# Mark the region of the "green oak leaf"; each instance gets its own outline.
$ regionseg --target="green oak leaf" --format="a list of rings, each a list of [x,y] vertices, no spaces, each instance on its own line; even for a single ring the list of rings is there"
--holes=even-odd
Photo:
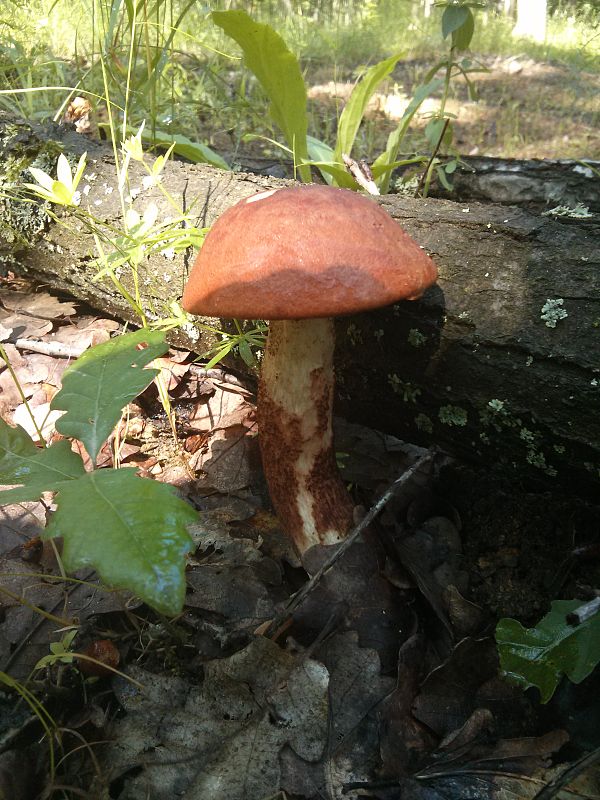
[[[498,622],[496,632],[501,668],[508,680],[524,688],[535,686],[540,690],[542,704],[549,701],[564,674],[574,683],[580,683],[589,675],[600,661],[600,613],[578,625],[572,625],[567,622],[567,616],[582,604],[578,600],[568,601],[554,601],[548,614],[533,628],[524,628],[516,619],[504,618]]]
[[[56,429],[63,435],[76,438],[83,442],[90,457],[95,461],[102,446],[119,420],[123,408],[143,391],[159,372],[155,369],[144,369],[145,365],[168,350],[164,332],[143,329],[122,335],[87,350],[63,375],[61,390],[56,394],[51,403],[51,408],[67,411],[56,423]],[[147,346],[143,349],[137,349],[143,344]]]
[[[0,504],[14,503],[37,500],[44,491],[56,491],[65,483],[76,479],[85,473],[81,457],[72,451],[69,442],[60,441],[47,448],[37,448],[23,427],[12,428],[0,418],[0,485],[15,485],[15,488],[0,490]]]
[[[133,469],[97,469],[63,486],[56,497],[57,508],[41,538],[64,537],[62,560],[69,572],[91,565],[107,584],[132,591],[150,606],[167,615],[180,613],[185,595],[184,556],[192,548],[192,540],[185,527],[197,519],[196,512],[175,494],[171,486],[137,476]]]

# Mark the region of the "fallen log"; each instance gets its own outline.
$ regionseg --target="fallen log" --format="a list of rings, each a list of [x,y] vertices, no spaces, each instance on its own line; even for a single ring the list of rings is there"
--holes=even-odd
[[[405,303],[338,322],[339,409],[344,416],[422,444],[434,442],[463,457],[502,467],[520,477],[532,477],[582,493],[597,492],[600,476],[600,228],[598,218],[545,217],[516,207],[442,200],[418,200],[389,195],[379,201],[432,256],[440,269],[439,284],[416,303]],[[42,207],[13,198],[17,187],[31,178],[22,170],[33,161],[48,170],[61,149],[75,156],[88,150],[88,166],[81,184],[82,206],[105,225],[119,226],[122,215],[111,148],[85,140],[62,127],[38,128],[0,116],[0,167],[6,192],[1,201],[0,258],[5,266],[69,293],[103,311],[135,322],[136,314],[108,280],[96,280],[95,244],[91,229],[67,213],[54,222]],[[174,215],[163,189],[202,227],[210,225],[225,209],[243,197],[286,183],[271,177],[222,171],[206,166],[175,162],[166,166],[161,187],[143,188],[144,169],[132,160],[129,170],[129,194],[140,215],[152,201],[158,206],[158,220]],[[193,254],[155,254],[139,265],[138,280],[142,302],[150,317],[167,315],[170,302],[180,298]],[[204,353],[214,342],[213,334],[178,334],[178,341]]]
[[[523,160],[478,156],[463,156],[451,178],[452,190],[448,191],[440,182],[434,179],[428,196],[458,202],[478,201],[495,204],[514,205],[540,212],[559,207],[574,208],[581,206],[592,212],[600,212],[600,192],[597,185],[600,174],[600,162],[592,159],[572,160],[528,159]],[[293,162],[288,160],[254,156],[241,159],[241,169],[252,173],[283,178],[293,178]],[[404,166],[393,171],[391,192],[395,192],[402,177],[411,167]],[[411,154],[404,154],[399,158],[409,158]],[[239,154],[230,156],[240,160]]]

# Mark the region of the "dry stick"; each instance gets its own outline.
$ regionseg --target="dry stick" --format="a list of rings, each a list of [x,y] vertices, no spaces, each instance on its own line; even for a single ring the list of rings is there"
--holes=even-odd
[[[422,456],[396,480],[388,488],[360,522],[340,545],[333,554],[314,574],[309,580],[291,599],[284,610],[272,620],[264,635],[268,637],[278,630],[283,624],[314,590],[324,576],[346,552],[369,526],[392,498],[397,491],[403,486],[425,465],[433,460],[438,451],[432,448]]]
[[[69,345],[58,341],[48,341],[32,340],[21,338],[17,338],[14,344],[17,348],[45,355],[61,358],[77,358],[84,353],[87,347]]]
[[[366,161],[357,162],[348,155],[343,152],[342,157],[343,163],[359,185],[372,195],[380,195],[379,189],[374,181],[370,167]]]
[[[597,597],[592,600],[580,606],[572,612],[566,615],[566,619],[567,623],[574,626],[580,625],[588,620],[600,611],[600,597]]]
[[[553,800],[563,788],[575,780],[575,778],[586,771],[600,760],[600,747],[588,753],[573,764],[544,787],[541,791],[536,794],[532,800]]]

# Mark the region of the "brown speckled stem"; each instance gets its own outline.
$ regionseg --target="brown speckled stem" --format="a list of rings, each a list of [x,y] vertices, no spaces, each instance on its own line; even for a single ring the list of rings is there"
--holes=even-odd
[[[333,544],[345,538],[352,524],[353,504],[337,469],[332,434],[332,409],[334,382],[333,355],[335,343],[333,321],[329,319],[272,321],[262,366],[258,400],[259,437],[264,470],[275,511],[284,529],[301,553],[316,544]]]

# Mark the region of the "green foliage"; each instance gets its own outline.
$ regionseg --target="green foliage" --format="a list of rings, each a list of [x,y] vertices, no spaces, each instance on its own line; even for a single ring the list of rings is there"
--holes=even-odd
[[[78,632],[76,628],[66,632],[60,640],[49,644],[50,653],[38,660],[35,666],[36,671],[45,667],[52,666],[57,663],[66,664],[72,664],[75,658],[75,656],[71,649],[73,642]]]
[[[380,62],[369,68],[355,86],[339,120],[335,148],[313,137],[307,137],[306,88],[299,64],[283,40],[270,26],[256,22],[243,11],[212,12],[213,20],[242,47],[247,65],[259,80],[270,100],[272,118],[282,130],[291,149],[303,180],[310,180],[309,164],[317,166],[329,184],[357,189],[357,183],[344,167],[342,155],[350,155],[368,104],[380,84],[390,75],[401,56],[397,54]],[[443,85],[443,81],[432,78],[419,88],[396,130],[390,135],[386,151],[375,161],[373,173],[381,190],[387,191],[392,170],[397,164],[397,155],[411,120],[429,94]],[[432,76],[444,64],[439,64],[429,72]]]
[[[504,618],[499,621],[496,630],[496,637],[502,670],[507,679],[525,689],[534,686],[539,689],[543,703],[549,702],[564,673],[573,683],[581,683],[600,662],[600,613],[577,625],[567,623],[567,616],[582,604],[576,601],[553,601],[551,610],[535,627],[527,629],[514,619]]]
[[[343,110],[338,123],[337,141],[335,151],[335,160],[339,162],[343,153],[350,155],[352,151],[353,145],[369,101],[381,83],[393,70],[402,55],[397,54],[369,68],[362,78],[355,86],[350,97]]]
[[[302,163],[308,160],[307,137],[308,122],[306,108],[307,97],[306,88],[298,61],[280,36],[268,25],[256,22],[245,11],[212,12],[213,21],[241,46],[246,64],[259,81],[270,101],[270,113],[274,122],[282,131],[290,148],[294,154],[294,159],[303,181],[310,181],[310,169]]]
[[[69,442],[60,441],[44,449],[37,448],[23,429],[10,427],[0,419],[0,484],[17,486],[0,492],[0,503],[13,503],[37,499],[43,491],[56,491],[56,508],[43,538],[64,537],[63,560],[68,571],[91,565],[108,584],[129,589],[158,611],[172,615],[180,612],[185,594],[184,556],[191,546],[191,540],[184,527],[197,517],[192,508],[177,497],[170,486],[139,478],[132,469],[105,469],[86,472],[81,457],[71,451]],[[79,437],[93,457],[120,416],[122,408],[150,383],[157,371],[141,367],[166,350],[163,333],[142,330],[127,334],[87,351],[65,374],[64,386],[55,397],[54,407],[68,410],[60,420],[62,433]],[[148,345],[144,350],[138,349],[143,341]]]
[[[178,155],[181,156],[194,163],[207,163],[219,168],[226,170],[230,169],[229,164],[218,154],[206,145],[200,142],[195,142],[181,134],[170,133],[155,129],[152,133],[145,130],[142,135],[142,139],[146,142],[156,146],[168,148],[173,146],[173,152]]]
[[[80,457],[71,451],[70,444],[65,441],[58,442],[48,448],[39,449],[21,427],[12,428],[0,419],[0,469],[4,484],[18,484],[18,488],[0,490],[0,501],[4,504],[37,500],[43,491],[57,491],[64,483],[75,480],[84,473],[84,467]]]
[[[384,176],[378,182],[381,193],[387,193],[391,176],[388,167],[396,161],[403,141],[412,120],[424,101],[432,94],[445,84],[441,78],[432,77],[431,79],[417,87],[410,102],[396,128],[391,133],[388,138],[386,149],[375,161],[372,168],[374,177]]]
[[[91,565],[107,584],[128,588],[163,614],[174,615],[181,610],[185,593],[184,556],[190,550],[191,540],[184,527],[196,519],[195,511],[176,496],[172,487],[158,482],[139,478],[131,468],[96,470],[61,488],[56,499],[57,507],[42,538],[64,537],[62,559],[69,572]]]
[[[159,370],[143,368],[150,362],[168,350],[162,331],[139,330],[113,339],[90,349],[83,354],[65,371],[62,381],[62,388],[54,397],[51,404],[52,410],[63,410],[67,412],[56,422],[56,429],[63,435],[81,439],[89,455],[95,461],[102,446],[119,419],[123,408],[151,383]],[[144,343],[144,349],[138,349]]]
[[[485,8],[485,4],[471,0],[459,0],[459,3],[451,2],[441,3],[440,6],[444,8],[441,21],[442,29],[442,34],[444,39],[451,35],[452,37],[452,48],[458,51],[464,51],[469,47],[475,30],[475,23],[473,14],[470,8]]]

